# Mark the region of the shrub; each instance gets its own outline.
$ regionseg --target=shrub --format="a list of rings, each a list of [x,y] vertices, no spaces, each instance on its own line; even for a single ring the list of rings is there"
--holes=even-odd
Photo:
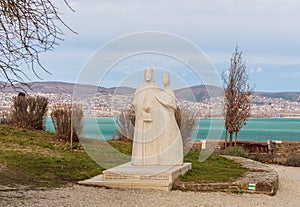
[[[181,134],[184,148],[185,147],[187,147],[187,143],[191,140],[193,136],[193,132],[196,126],[197,122],[198,111],[194,109],[188,108],[184,106],[179,106],[181,107],[177,107],[175,114],[176,121],[179,127]]]
[[[4,125],[8,125],[11,124],[11,120],[9,112],[5,111],[0,111],[0,124]]]
[[[196,119],[198,113],[194,110],[189,109],[185,107],[181,107],[181,108],[178,107],[175,113],[175,115],[176,121],[180,129],[181,135],[182,135],[183,145],[186,146],[188,141],[190,141],[191,138],[193,134],[193,131],[196,125],[197,120]],[[117,115],[116,119],[116,123],[118,131],[114,140],[123,141],[131,141],[133,140],[134,132],[135,118],[134,109],[130,108],[131,109],[125,109],[120,111]]]
[[[131,107],[130,109],[126,109],[122,110],[117,114],[116,121],[117,129],[118,129],[116,137],[114,140],[129,142],[128,141],[132,142],[134,134],[135,116],[134,111]]]
[[[55,105],[52,110],[51,117],[57,136],[65,141],[75,142],[79,142],[79,134],[81,133],[82,129],[82,125],[83,111],[81,106],[76,104],[72,105],[68,104],[64,104],[62,105]]]
[[[226,155],[241,157],[245,157],[244,158],[248,157],[248,153],[244,150],[245,149],[239,146],[231,146],[221,151],[221,154]]]
[[[15,125],[15,126],[40,130],[44,129],[44,123],[46,116],[48,108],[47,109],[48,103],[48,99],[44,97],[39,96],[33,97],[22,95],[20,95],[16,97],[13,97],[13,101],[11,114],[10,116],[11,124]]]
[[[298,154],[294,155],[292,155],[288,157],[285,163],[285,165],[290,166],[296,167],[300,167],[300,155]]]
[[[274,159],[274,156],[272,154],[268,154],[256,153],[253,158],[254,160],[264,163],[272,163]]]

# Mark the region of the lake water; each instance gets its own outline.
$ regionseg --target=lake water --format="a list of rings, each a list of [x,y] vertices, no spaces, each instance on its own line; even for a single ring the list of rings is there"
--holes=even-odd
[[[300,141],[300,118],[266,118],[268,119],[260,118],[250,118],[239,134],[238,140],[251,141],[258,141],[277,140],[296,141]],[[82,121],[84,121],[83,135],[90,138],[105,139],[110,140],[117,131],[114,118],[86,118]],[[222,119],[198,119],[199,122],[194,132],[195,141],[199,141],[207,138],[209,130],[210,129],[210,133],[212,134],[210,139],[225,140],[225,131],[222,125]],[[54,128],[50,118],[46,120],[46,130],[54,132]],[[217,120],[219,126],[215,126],[213,123]],[[218,135],[214,136],[215,132],[220,132],[221,136]]]

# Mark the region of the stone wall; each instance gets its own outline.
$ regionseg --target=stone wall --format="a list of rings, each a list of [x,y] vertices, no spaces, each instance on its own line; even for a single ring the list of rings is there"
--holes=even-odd
[[[272,163],[285,164],[288,158],[295,155],[300,155],[300,142],[291,142],[274,140],[270,140],[267,142],[258,142],[238,141],[237,146],[243,147],[249,154],[250,158],[257,160],[256,155],[262,155],[263,160],[259,160],[263,162],[266,161]],[[207,149],[211,151],[216,150],[224,149],[225,145],[224,140],[207,140],[207,141],[188,143],[187,149],[196,150]]]
[[[187,143],[186,147],[185,148],[190,150],[199,151],[203,149],[213,149],[211,150],[218,149],[222,149],[224,145],[224,141],[220,140],[213,140],[205,141],[205,140],[201,142],[191,142]]]
[[[205,140],[201,142],[192,142],[187,144],[187,149],[195,150],[197,151],[203,149],[216,149],[218,150],[223,149],[225,148],[225,144],[224,140],[209,140],[205,141]],[[237,141],[237,146],[242,147],[249,153],[268,153],[268,143],[266,142],[257,142],[241,141]]]
[[[273,156],[273,162],[280,164],[284,164],[287,160],[290,157],[296,155],[300,155],[300,142],[288,142],[273,140],[269,140],[268,144],[269,146],[269,154],[270,152]]]

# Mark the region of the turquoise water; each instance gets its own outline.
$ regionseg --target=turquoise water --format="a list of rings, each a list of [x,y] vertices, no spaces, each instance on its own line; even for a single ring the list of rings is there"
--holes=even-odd
[[[239,140],[250,141],[266,141],[270,139],[275,140],[300,141],[300,119],[288,118],[269,118],[265,119],[261,118],[253,118],[248,120],[247,124],[244,126],[239,134]],[[90,138],[107,139],[111,139],[116,132],[117,131],[114,118],[85,118],[84,121],[83,135]],[[206,140],[210,127],[213,139],[218,139],[225,140],[225,132],[222,126],[217,126],[210,124],[217,119],[200,119],[194,132],[196,139],[195,141],[198,141],[205,138]],[[50,119],[46,119],[46,129],[53,132],[54,130],[53,125]],[[221,132],[222,136],[214,136],[214,132]],[[218,119],[218,123],[221,123],[222,120]]]

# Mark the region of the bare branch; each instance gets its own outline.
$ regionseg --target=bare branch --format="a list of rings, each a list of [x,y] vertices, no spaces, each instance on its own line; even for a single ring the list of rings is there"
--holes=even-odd
[[[0,3],[0,78],[6,80],[7,83],[0,82],[0,89],[6,86],[10,86],[15,88],[17,83],[21,83],[21,86],[26,85],[25,80],[29,81],[28,72],[31,71],[36,77],[40,78],[37,72],[38,69],[49,73],[41,64],[39,54],[53,49],[62,39],[63,34],[58,25],[62,25],[71,31],[75,33],[60,17],[58,13],[58,9],[51,0],[1,0]],[[64,1],[70,10],[74,11],[66,0]],[[27,69],[28,71],[24,70],[24,65]]]

